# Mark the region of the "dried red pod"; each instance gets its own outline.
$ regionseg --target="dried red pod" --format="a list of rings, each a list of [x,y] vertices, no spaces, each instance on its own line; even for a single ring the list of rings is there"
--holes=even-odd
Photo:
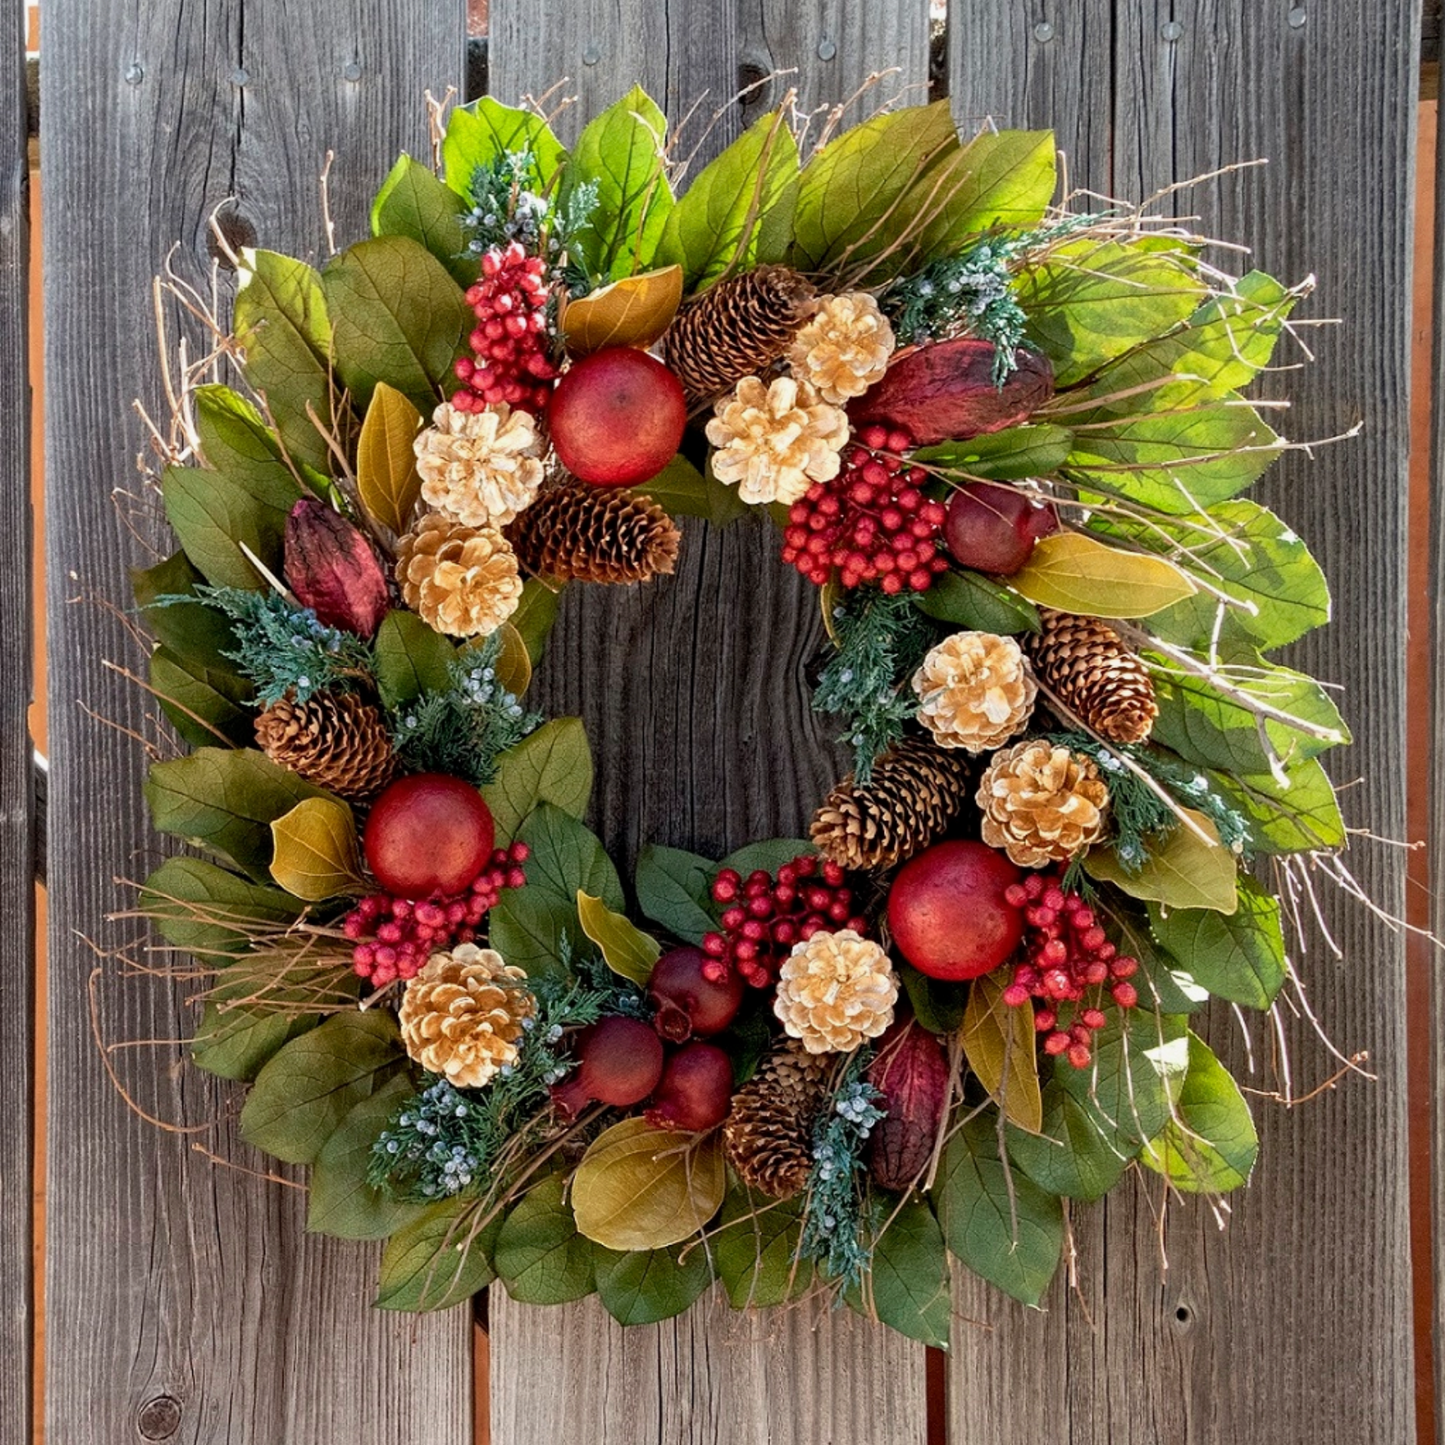
[[[390,607],[386,578],[373,547],[359,529],[329,506],[314,498],[303,498],[295,503],[286,522],[284,537],[284,570],[286,581],[301,604],[312,609],[322,623],[371,639]]]
[[[868,1162],[874,1179],[884,1188],[901,1192],[912,1186],[928,1166],[941,1128],[949,1095],[950,1070],[941,1040],[911,1019],[893,1025],[880,1039],[877,1056],[868,1070],[868,1080],[883,1096],[879,1106],[887,1109],[886,1117],[873,1128],[868,1145]]]
[[[994,432],[1021,423],[1054,395],[1053,371],[1046,356],[1021,348],[1015,352],[1016,367],[999,387],[994,380],[995,345],[979,339],[961,338],[924,346],[903,355],[889,366],[883,377],[848,409],[854,426],[877,422],[906,429],[919,447]]]

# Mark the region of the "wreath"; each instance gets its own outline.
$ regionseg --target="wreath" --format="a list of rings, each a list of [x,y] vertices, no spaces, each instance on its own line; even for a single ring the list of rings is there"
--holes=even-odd
[[[346,1239],[384,1239],[378,1306],[444,1308],[496,1279],[518,1300],[555,1304],[593,1293],[624,1324],[676,1315],[718,1279],[737,1308],[829,1296],[931,1345],[948,1341],[951,1257],[1023,1303],[1038,1305],[1065,1249],[1068,1200],[1098,1200],[1130,1171],[1182,1193],[1222,1194],[1248,1181],[1258,1145],[1245,1096],[1193,1025],[1210,998],[1268,1011],[1289,976],[1281,895],[1347,838],[1319,754],[1349,737],[1323,686],[1265,656],[1328,619],[1326,579],[1298,536],[1245,492],[1287,445],[1244,398],[1307,288],[1216,269],[1204,238],[1143,209],[1058,207],[1052,134],[990,130],[962,142],[945,103],[890,111],[809,147],[786,107],[763,117],[682,188],[659,107],[636,88],[563,147],[540,115],[484,99],[436,123],[436,169],[403,155],[375,196],[370,235],[314,267],[262,249],[238,253],[233,325],[173,274],[161,288],[207,326],[213,345],[171,354],[171,416],[152,424],[153,479],[180,550],[134,577],[153,642],[148,686],[190,752],[152,765],[145,791],[155,827],[197,847],[152,872],[136,907],[161,936],[147,970],[200,981],[194,1063],[249,1086],[239,1124],[249,1144],[309,1171],[308,1227]],[[628,888],[586,823],[593,764],[579,719],[543,719],[523,701],[565,584],[663,585],[686,541],[678,516],[726,525],[755,508],[781,531],[781,560],[815,585],[829,644],[812,699],[853,754],[853,770],[819,804],[808,839],[760,840],[721,861],[649,845]]]

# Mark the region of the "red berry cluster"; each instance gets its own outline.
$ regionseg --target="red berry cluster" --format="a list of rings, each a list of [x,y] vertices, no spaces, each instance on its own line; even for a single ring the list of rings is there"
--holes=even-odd
[[[1043,1003],[1034,1014],[1035,1029],[1044,1036],[1044,1050],[1051,1056],[1062,1056],[1076,1068],[1086,1067],[1092,1059],[1091,1036],[1106,1023],[1100,991],[1091,1005],[1081,1008],[1089,990],[1101,991],[1107,984],[1113,1000],[1121,1009],[1133,1008],[1138,1002],[1137,988],[1128,981],[1139,969],[1136,958],[1119,955],[1081,895],[1063,892],[1059,874],[1032,873],[1004,891],[1008,904],[1024,910],[1027,928],[1024,944],[1025,961],[1017,964],[1002,998],[1016,1008],[1035,998]]]
[[[479,323],[468,339],[475,358],[460,358],[454,368],[463,386],[452,398],[452,405],[460,411],[478,411],[487,405],[503,403],[534,413],[542,411],[559,370],[548,357],[549,341],[546,317],[548,290],[545,260],[527,254],[515,240],[505,248],[494,247],[481,258],[481,279],[465,293]]]
[[[901,454],[913,444],[907,432],[876,425],[865,428],[845,458],[841,473],[831,481],[815,483],[790,510],[782,556],[812,582],[823,586],[837,568],[841,585],[850,589],[875,580],[889,594],[926,590],[949,565],[939,549],[947,513],[944,504],[926,498],[921,489],[926,477],[918,467],[906,468]]]
[[[527,882],[522,866],[530,851],[525,843],[517,842],[505,849],[497,848],[488,864],[464,893],[416,901],[381,892],[367,896],[343,919],[342,928],[347,938],[357,941],[352,955],[354,972],[377,988],[414,977],[434,953],[474,940],[484,914],[498,902],[503,888],[519,888]]]
[[[793,947],[822,931],[853,930],[861,934],[867,931],[867,921],[856,913],[851,890],[843,886],[844,872],[837,864],[805,854],[780,867],[775,878],[765,870],[754,871],[745,879],[734,869],[723,869],[712,883],[712,899],[725,906],[720,921],[722,931],[706,934],[701,945],[707,958],[702,973],[711,982],[722,982],[732,969],[752,987],[767,988]]]

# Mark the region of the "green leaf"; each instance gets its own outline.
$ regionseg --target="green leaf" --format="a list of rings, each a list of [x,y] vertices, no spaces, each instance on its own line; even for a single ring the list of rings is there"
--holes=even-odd
[[[454,107],[449,116],[441,150],[447,186],[470,200],[473,175],[477,167],[493,164],[509,153],[528,153],[532,159],[539,188],[545,188],[559,169],[567,154],[544,120],[533,111],[505,106],[488,95],[467,106]]]
[[[422,1313],[447,1308],[464,1301],[495,1279],[491,1263],[491,1250],[501,1224],[500,1214],[479,1231],[475,1226],[479,1206],[475,1199],[457,1198],[436,1203],[396,1232],[387,1243],[381,1262],[375,1308]]]
[[[1285,980],[1287,967],[1279,901],[1247,875],[1238,879],[1238,908],[1230,916],[1207,910],[1181,909],[1165,910],[1151,903],[1149,910],[1150,925],[1159,944],[1185,966],[1191,978],[1215,996],[1253,1008],[1270,1008]]]
[[[1215,825],[1203,813],[1183,809],[1199,830],[1181,824],[1165,835],[1153,835],[1148,843],[1148,856],[1141,866],[1133,870],[1123,866],[1112,846],[1095,846],[1085,854],[1082,865],[1091,878],[1112,884],[1131,897],[1176,908],[1207,909],[1230,915],[1237,909],[1237,866],[1233,854],[1220,843]]]
[[[453,644],[411,612],[395,607],[382,620],[374,642],[377,686],[387,708],[396,709],[428,692],[444,692],[450,687],[450,666],[456,654]]]
[[[204,1006],[200,1025],[191,1043],[191,1058],[198,1067],[218,1077],[239,1081],[249,1081],[287,1043],[316,1027],[320,1019],[315,1015],[292,1015],[262,1006],[236,1006],[224,1008],[209,999]]]
[[[557,718],[541,726],[516,745],[498,755],[496,777],[480,790],[493,813],[499,845],[509,844],[540,804],[551,804],[579,820],[586,812],[593,784],[593,765],[584,723],[578,718]]]
[[[149,875],[136,904],[169,943],[202,959],[214,958],[218,965],[247,950],[252,932],[258,928],[287,927],[301,915],[302,903],[276,888],[247,880],[210,862],[192,857],[170,857]]]
[[[777,1201],[753,1194],[736,1182],[728,1190],[712,1246],[715,1266],[733,1309],[769,1308],[804,1294],[811,1285],[815,1272],[811,1261],[797,1259],[801,1228],[800,1204],[797,1200]]]
[[[520,602],[509,620],[523,641],[534,668],[540,664],[551,629],[556,619],[560,603],[560,591],[536,578],[530,578],[523,583]]]
[[[739,497],[737,488],[718,481],[709,470],[705,475],[679,452],[656,477],[634,489],[634,494],[654,501],[670,514],[701,517],[718,527],[723,527],[747,514],[749,507]]]
[[[798,194],[799,158],[793,134],[780,110],[763,116],[695,176],[668,216],[652,264],[681,264],[687,292],[699,292],[730,270],[745,270],[765,260],[781,260],[781,254],[759,256],[760,244],[776,250],[771,236],[790,234]]]
[[[634,86],[623,98],[600,113],[584,127],[564,168],[559,203],[565,209],[570,195],[580,186],[596,184],[599,197],[588,221],[572,238],[572,244],[591,275],[614,281],[649,268],[674,202],[663,161],[668,122],[660,109],[640,86]]]
[[[241,254],[233,327],[245,351],[243,370],[248,382],[266,398],[267,408],[287,453],[298,462],[326,475],[333,465],[330,449],[308,414],[308,407],[324,425],[334,424],[330,368],[331,327],[320,276],[306,263],[271,251],[246,249]]]
[[[313,903],[344,895],[353,895],[365,891],[355,819],[348,804],[330,796],[305,799],[272,824],[273,852],[270,874],[288,893]]]
[[[717,871],[734,868],[745,880],[752,871],[762,870],[775,874],[779,868],[801,856],[816,856],[817,850],[811,840],[782,838],[759,841],[748,845],[730,854],[717,865]]]
[[[916,1197],[902,1204],[875,1241],[870,1271],[856,1295],[864,1311],[904,1335],[935,1349],[948,1349],[951,1324],[951,1272],[942,1230],[927,1202]]]
[[[1043,1191],[1018,1169],[1011,1172],[999,1156],[996,1116],[990,1111],[966,1122],[945,1148],[933,1198],[941,1228],[949,1249],[965,1266],[1018,1301],[1037,1307],[1057,1268],[1063,1245],[1063,1216],[1059,1199]]]
[[[1065,464],[1072,450],[1074,434],[1063,427],[1050,424],[1027,424],[958,441],[947,441],[911,453],[912,461],[991,480],[1018,480],[1045,475],[1056,471]]]
[[[998,227],[1019,228],[1035,226],[1044,217],[1056,189],[1056,146],[1053,131],[984,130],[948,161],[930,204],[937,216],[922,232],[920,260],[927,261],[955,253],[979,232]]]
[[[579,890],[577,897],[578,914],[584,934],[602,950],[603,960],[611,971],[645,988],[662,950],[657,940],[636,927],[622,914],[606,907],[601,901]]]
[[[1109,936],[1121,954],[1135,957],[1140,965],[1134,979],[1144,1008],[1160,1013],[1184,1015],[1197,1010],[1209,1001],[1210,993],[1197,984],[1181,963],[1162,948],[1150,931],[1147,920],[1132,912],[1111,910],[1105,924]]]
[[[553,1174],[530,1190],[508,1215],[497,1238],[494,1259],[497,1272],[512,1298],[531,1304],[560,1304],[588,1296],[594,1289],[594,1245],[577,1231],[572,1211],[564,1199],[564,1175]]]
[[[639,907],[645,917],[667,929],[679,938],[694,945],[700,944],[703,936],[717,927],[711,901],[711,884],[718,866],[700,856],[680,850],[649,844],[639,852],[635,885]]]
[[[264,1066],[248,1096],[241,1114],[241,1132],[248,1143],[288,1163],[314,1162],[332,1133],[353,1108],[377,1090],[403,1056],[395,1019],[383,1009],[337,1014],[287,1045]]]
[[[1119,549],[1082,533],[1064,531],[1039,539],[1024,567],[1009,577],[1010,587],[1032,602],[1063,611],[1098,617],[1133,618],[1149,616],[1195,593],[1195,585],[1178,567],[1162,558]]]
[[[928,1031],[940,1035],[950,1035],[962,1028],[968,1001],[968,989],[966,984],[933,979],[905,962],[896,962],[895,966],[915,1015],[921,1026]]]
[[[235,630],[223,613],[197,599],[193,602],[167,601],[165,606],[155,606],[157,600],[192,596],[205,579],[180,549],[150,568],[131,568],[129,575],[136,606],[143,612],[143,624],[159,643],[181,657],[199,657],[209,666],[233,666],[222,654],[236,649]]]
[[[1130,1159],[1100,1134],[1087,1110],[1054,1080],[1043,1091],[1042,1127],[1032,1134],[1011,1127],[1007,1134],[1007,1153],[1032,1181],[1051,1194],[1086,1201],[1102,1198],[1119,1180]]]
[[[214,745],[222,739],[241,748],[254,740],[254,712],[248,705],[254,692],[249,682],[225,663],[215,670],[199,660],[190,661],[162,645],[149,658],[149,681],[166,716],[181,737],[193,747]]]
[[[406,154],[400,156],[378,192],[371,209],[370,222],[373,236],[393,235],[406,237],[421,244],[443,265],[461,287],[468,287],[476,281],[479,269],[478,258],[468,253],[462,219],[467,210],[465,199],[438,179],[427,167]]]
[[[598,1248],[596,1252],[595,1279],[598,1296],[610,1315],[623,1325],[651,1324],[680,1315],[704,1293],[713,1278],[708,1255],[704,1248],[693,1247],[682,1260],[677,1249],[656,1249],[639,1252],[621,1252]]]
[[[365,511],[374,522],[398,534],[406,530],[420,496],[421,483],[413,443],[423,423],[422,415],[403,394],[384,382],[377,383],[360,432],[356,460],[357,489]]]
[[[1212,786],[1242,813],[1246,827],[1246,849],[1267,855],[1340,849],[1346,845],[1347,834],[1331,781],[1318,759],[1303,759],[1285,766],[1283,781],[1267,774],[1234,777],[1211,773]]]
[[[152,765],[143,789],[155,828],[222,853],[251,875],[265,881],[271,854],[271,823],[306,798],[326,796],[322,791],[275,764],[258,751],[214,748],[201,748],[182,758]]]
[[[452,367],[475,320],[457,283],[422,245],[403,236],[383,236],[355,243],[329,263],[321,279],[332,323],[336,373],[360,409],[369,406],[376,383],[384,381],[406,395],[419,412],[428,415],[453,383]]]
[[[397,1076],[351,1109],[319,1152],[309,1178],[307,1231],[345,1239],[364,1240],[385,1238],[420,1215],[421,1206],[395,1201],[366,1180],[374,1144],[389,1125],[399,1106],[415,1092],[413,1082],[405,1076]]]
[[[1247,1184],[1258,1153],[1258,1140],[1250,1109],[1237,1084],[1203,1041],[1191,1032],[1188,1037],[1188,1068],[1173,1116],[1157,1137],[1146,1143],[1140,1157],[1145,1165],[1168,1178],[1175,1187],[1185,1192],[1224,1193]]]
[[[1004,980],[994,975],[985,975],[972,981],[960,1039],[968,1063],[988,1094],[998,1102],[1011,1124],[1036,1133],[1043,1123],[1033,1011],[1029,1006],[1012,1007],[1004,1001]]]
[[[928,590],[913,594],[915,605],[928,616],[972,630],[1004,635],[1010,635],[1040,630],[1038,611],[1032,603],[998,582],[972,571],[950,571],[940,575]]]

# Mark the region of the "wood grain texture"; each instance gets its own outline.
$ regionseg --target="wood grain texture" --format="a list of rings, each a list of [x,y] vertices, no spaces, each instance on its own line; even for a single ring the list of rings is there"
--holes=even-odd
[[[22,1441],[30,1436],[32,1403],[32,1124],[34,1039],[34,807],[27,711],[31,695],[31,615],[30,390],[27,379],[28,253],[26,102],[24,60],[24,6],[15,0],[0,4],[0,32],[6,44],[0,64],[0,536],[7,538],[7,565],[0,573],[0,843],[0,1085],[0,1108],[10,1125],[0,1133],[0,1439]]]
[[[1007,0],[955,0],[951,10],[952,92],[959,115],[991,114],[1000,125],[1057,126],[1075,183],[1134,198],[1230,162],[1268,156],[1269,163],[1187,192],[1173,209],[1202,216],[1204,231],[1250,243],[1255,264],[1293,281],[1313,270],[1321,288],[1307,315],[1342,317],[1344,326],[1306,333],[1320,359],[1309,371],[1268,377],[1260,393],[1295,397],[1283,430],[1295,439],[1332,435],[1365,420],[1359,440],[1284,458],[1257,493],[1308,539],[1334,583],[1335,626],[1299,647],[1291,660],[1342,684],[1357,745],[1330,765],[1337,782],[1363,779],[1345,795],[1352,823],[1388,837],[1403,837],[1403,673],[1408,327],[1417,5],[1295,7],[1244,0],[1124,0],[1063,5]],[[968,1283],[959,1292],[959,1312],[990,1327],[957,1331],[951,1380],[953,1445],[1012,1445],[1045,1437],[1102,1445],[1320,1439],[1393,1445],[1413,1440],[1406,1150],[1403,941],[1326,888],[1322,905],[1344,957],[1336,960],[1316,940],[1298,962],[1324,1029],[1348,1051],[1367,1048],[1378,1083],[1355,1079],[1293,1113],[1260,1101],[1261,1164],[1224,1234],[1203,1205],[1171,1206],[1163,1272],[1146,1201],[1126,1189],[1103,1205],[1075,1210],[1081,1294],[1056,1286],[1046,1316],[1031,1316]],[[1368,892],[1390,912],[1401,912],[1403,867],[1397,850],[1359,843],[1348,861]],[[1336,1068],[1305,1023],[1287,1022],[1296,1092],[1304,1093]],[[1236,1073],[1249,1063],[1230,1013],[1212,1011],[1207,1034]],[[1275,1088],[1268,1031],[1254,1020],[1256,1087]]]
[[[262,245],[320,250],[316,176],[327,147],[339,152],[331,199],[341,241],[361,235],[366,195],[398,148],[425,153],[423,90],[460,79],[465,5],[443,1],[401,12],[376,0],[316,8],[226,0],[141,6],[62,0],[47,12],[45,165],[51,785],[57,828],[51,841],[47,1433],[54,1442],[165,1441],[457,1445],[470,1438],[470,1312],[416,1320],[369,1310],[377,1249],[306,1237],[301,1193],[211,1165],[191,1150],[192,1136],[161,1132],[131,1114],[104,1074],[91,1032],[86,982],[96,961],[82,936],[112,948],[126,939],[102,919],[128,899],[114,877],[140,878],[159,855],[141,804],[142,749],[103,718],[171,745],[142,696],[103,670],[105,657],[135,664],[137,651],[120,619],[97,602],[128,606],[125,564],[149,560],[141,543],[156,536],[144,509],[134,536],[109,492],[138,486],[130,458],[142,444],[130,399],[158,399],[148,282],[175,240],[182,275],[204,274],[207,215],[233,194]],[[123,1050],[112,1055],[138,1105],[162,1119],[220,1126],[197,1137],[222,1156],[261,1166],[233,1137],[238,1090],[213,1086],[165,1047]],[[99,985],[100,1023],[108,1040],[173,1040],[194,1022],[177,986],[108,979]]]
[[[678,576],[643,588],[570,590],[537,682],[536,703],[549,712],[583,715],[599,762],[592,820],[626,874],[641,842],[652,840],[717,856],[753,838],[800,834],[818,801],[847,765],[830,744],[830,722],[811,715],[805,670],[824,645],[813,590],[778,562],[776,533],[759,517],[720,532],[689,519]],[[491,1306],[493,1435],[509,1445],[572,1439],[629,1445],[728,1441],[730,1445],[919,1441],[925,1428],[923,1351],[880,1330],[836,1315],[810,1322],[727,1318],[720,1306],[700,1306],[680,1321],[625,1333],[593,1303],[565,1312],[517,1306],[497,1290]],[[927,76],[926,7],[921,3],[868,6],[746,5],[737,30],[731,9],[690,2],[636,6],[491,0],[491,91],[504,101],[540,91],[564,73],[580,84],[582,118],[637,80],[661,99],[675,122],[703,92],[727,98],[743,61],[763,71],[796,65],[803,94],[847,98],[871,71],[899,64],[912,84]],[[740,117],[730,112],[712,130],[698,156],[703,160],[736,135]],[[579,75],[576,61],[593,45],[606,57]],[[838,47],[830,61],[817,54],[825,33]],[[886,1403],[886,1411],[856,1408],[870,1397]]]

